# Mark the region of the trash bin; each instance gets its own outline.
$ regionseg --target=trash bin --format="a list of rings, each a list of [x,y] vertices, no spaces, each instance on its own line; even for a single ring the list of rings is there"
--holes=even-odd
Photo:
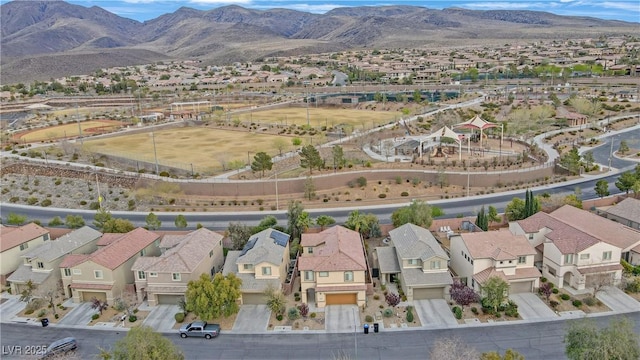
[[[49,319],[48,318],[45,318],[41,319],[42,328],[43,327],[47,327],[49,323]]]
[[[369,332],[369,326],[368,324],[364,324],[364,334],[368,334]]]
[[[379,325],[378,323],[374,323],[373,325],[374,329],[374,333],[378,333],[379,331]]]

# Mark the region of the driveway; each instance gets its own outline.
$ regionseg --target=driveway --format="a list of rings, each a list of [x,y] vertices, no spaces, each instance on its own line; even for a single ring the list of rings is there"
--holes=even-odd
[[[626,294],[621,290],[615,287],[608,286],[599,291],[596,294],[596,298],[600,300],[614,312],[629,312],[636,311],[640,310],[640,302],[631,297]]]
[[[158,332],[172,332],[175,321],[175,314],[181,311],[177,305],[158,305],[154,307],[149,307],[150,312],[144,320],[142,325],[148,326],[152,328]]]
[[[325,328],[328,333],[352,333],[355,331],[361,331],[361,326],[359,318],[359,309],[357,305],[330,305],[325,307]]]
[[[430,300],[414,300],[413,303],[416,313],[419,317],[423,327],[440,327],[457,326],[458,324],[446,300],[442,299],[432,299]]]
[[[25,308],[26,303],[19,300],[18,296],[11,296],[6,299],[0,306],[0,320],[3,322],[8,322],[13,320],[17,314]]]
[[[90,323],[92,315],[98,311],[91,308],[91,302],[85,302],[80,304],[75,305],[73,309],[64,316],[58,323],[59,325],[74,326],[86,326]]]
[[[517,294],[510,294],[509,299],[515,302],[518,306],[518,312],[523,320],[534,320],[543,319],[548,320],[559,316],[541,299],[535,293],[519,293]]]
[[[240,333],[261,333],[266,332],[270,318],[271,312],[266,305],[242,305],[232,328],[232,331]]]

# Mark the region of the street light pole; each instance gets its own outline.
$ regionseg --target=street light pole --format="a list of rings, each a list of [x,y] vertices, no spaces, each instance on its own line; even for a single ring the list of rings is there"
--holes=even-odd
[[[611,140],[610,153],[608,166],[608,170],[609,172],[612,171],[611,166],[612,162],[613,150],[614,137],[612,135]]]
[[[154,153],[155,163],[156,175],[159,175],[159,166],[158,162],[156,145],[155,140],[155,135],[153,131],[150,133],[152,134],[152,138]]]

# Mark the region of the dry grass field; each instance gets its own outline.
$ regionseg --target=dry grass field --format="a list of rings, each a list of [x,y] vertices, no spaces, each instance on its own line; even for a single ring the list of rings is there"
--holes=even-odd
[[[15,141],[34,142],[45,141],[70,137],[74,138],[79,135],[78,123],[67,123],[69,124],[59,125],[24,132],[14,135]],[[124,123],[113,120],[91,120],[82,122],[81,123],[82,134],[86,136],[98,133],[111,132],[121,127]]]
[[[310,104],[309,109],[309,124],[313,127],[317,127],[326,126],[327,128],[342,124],[347,124],[352,126],[356,129],[369,129],[398,120],[402,115],[400,111],[394,112],[348,109],[328,108],[314,107]],[[267,123],[271,124],[288,125],[294,124],[302,126],[307,124],[307,107],[290,107],[288,108],[283,108],[264,110],[259,110],[233,115],[232,119],[238,119],[242,122]]]

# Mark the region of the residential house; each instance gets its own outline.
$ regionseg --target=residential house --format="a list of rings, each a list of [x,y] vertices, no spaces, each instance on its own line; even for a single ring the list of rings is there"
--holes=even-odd
[[[368,267],[366,262],[363,244],[359,233],[340,226],[334,226],[318,233],[308,233],[302,234],[301,244],[302,252],[298,260],[298,266],[301,276],[301,284],[302,302],[312,304],[321,308],[327,305],[352,304],[363,306],[366,301]]]
[[[34,223],[30,223],[22,226],[14,227],[8,227],[0,224],[0,281],[2,285],[6,285],[6,279],[12,273],[23,263],[21,256],[33,249],[41,245],[50,240],[49,231]]]
[[[289,235],[274,229],[269,228],[251,236],[241,251],[228,251],[223,270],[223,276],[233,273],[242,280],[241,290],[241,304],[266,304],[267,300],[263,293],[270,287],[280,291],[287,280],[289,272],[290,259],[289,246]]]
[[[627,226],[633,229],[640,231],[640,199],[629,197],[615,205],[607,208],[597,209],[599,215],[611,220]],[[640,242],[638,244],[622,254],[622,258],[626,261],[634,265],[640,265]]]
[[[29,250],[22,255],[23,264],[13,273],[7,279],[11,286],[12,293],[16,294],[21,293],[25,285],[29,280],[40,289],[54,290],[58,289],[61,278],[59,267],[65,256],[69,254],[87,254],[97,250],[97,242],[102,235],[102,233],[87,226],[84,226],[54,240],[48,241],[42,245]]]
[[[454,235],[450,238],[451,268],[460,279],[462,283],[480,292],[484,282],[492,277],[499,277],[510,284],[509,293],[515,293],[532,292],[539,287],[540,272],[534,265],[534,259],[536,252],[534,248],[523,235],[515,235],[506,229],[498,231],[463,233]]]
[[[121,234],[105,234],[98,243],[98,250],[90,254],[68,254],[61,263],[60,267],[65,295],[71,297],[75,303],[90,301],[93,297],[111,304],[117,298],[121,297],[129,285],[134,286],[134,277],[131,269],[137,258],[148,255],[160,255],[159,247],[160,239],[158,235],[143,228],[137,228],[127,233]]]
[[[398,281],[408,301],[427,299],[442,299],[448,296],[448,289],[452,282],[452,277],[448,269],[449,257],[429,230],[413,224],[405,224],[389,232],[390,247],[377,247],[375,251],[378,258],[381,284]]]
[[[223,267],[224,259],[222,242],[223,236],[204,227],[184,235],[165,235],[159,245],[162,253],[160,256],[144,256],[137,258],[130,270],[134,272],[137,297],[139,302],[147,300],[150,307],[162,304],[176,304],[184,297],[189,281],[196,280],[203,274],[213,275]]]
[[[578,290],[594,287],[603,282],[611,282],[616,285],[621,279],[622,268],[620,264],[620,259],[628,256],[630,252],[640,244],[640,232],[621,224],[604,218],[584,210],[566,205],[548,214],[541,212],[533,215],[526,219],[510,223],[510,229],[514,234],[525,235],[531,245],[535,247],[538,253],[537,257],[541,259],[542,274],[560,288],[568,286]]]

